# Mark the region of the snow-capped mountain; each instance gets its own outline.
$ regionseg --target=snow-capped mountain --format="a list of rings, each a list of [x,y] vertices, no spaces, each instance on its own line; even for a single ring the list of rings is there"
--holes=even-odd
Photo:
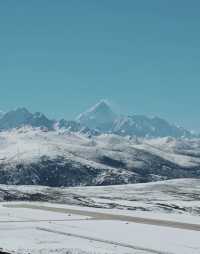
[[[90,129],[87,127],[81,124],[76,121],[73,121],[62,119],[58,121],[47,118],[44,114],[40,113],[41,112],[32,113],[25,108],[18,108],[16,109],[8,112],[4,114],[0,115],[0,130],[3,131],[7,130],[11,130],[15,128],[19,128],[27,126],[34,127],[38,127],[42,129],[51,130],[58,130],[58,129],[69,132],[77,132],[84,133],[90,135],[97,135],[99,132],[96,130]]]
[[[104,100],[101,100],[101,101],[91,108],[85,112],[79,115],[76,120],[81,124],[82,124],[90,128],[91,129],[96,129],[102,132],[107,132],[111,130],[113,126],[113,124],[117,117],[117,114],[113,112],[112,108],[110,107],[109,103]]]
[[[83,124],[89,128],[98,130],[102,133],[113,133],[124,136],[130,135],[128,136],[149,137],[164,137],[169,136],[178,138],[181,137],[191,137],[193,136],[191,132],[181,127],[169,123],[165,120],[158,117],[149,117],[142,115],[133,115],[131,116],[119,115],[113,111],[112,107],[105,101],[101,101],[90,109],[85,112],[81,114],[77,117],[77,121],[81,124]]]
[[[111,133],[116,134],[122,136],[131,136],[151,138],[162,137],[169,137],[167,136],[178,138],[183,137],[190,138],[199,136],[193,134],[189,131],[183,128],[167,122],[166,120],[156,117],[151,118],[146,116],[140,115],[124,116],[126,115],[117,115],[112,108],[109,103],[104,100],[102,100],[91,108],[77,117],[75,121],[73,119],[72,121],[64,119],[58,120],[52,120],[48,118],[43,114],[38,112],[34,113],[29,112],[26,108],[19,108],[15,110],[10,111],[6,113],[0,113],[0,130],[7,130],[15,128],[19,128],[23,126],[28,126],[44,128],[48,130],[56,130],[61,129],[66,131],[73,132],[88,133],[88,135],[97,135],[105,133]]]
[[[136,115],[130,116],[119,116],[115,113],[107,102],[101,101],[89,110],[79,116],[77,121],[70,121],[63,119],[59,121],[48,119],[43,113],[31,113],[25,108],[20,108],[5,113],[0,120],[0,183],[5,184],[35,184],[55,186],[100,185],[121,184],[128,183],[145,182],[184,177],[193,177],[200,178],[200,139],[194,138],[189,131],[171,124],[162,119]]]
[[[33,114],[29,112],[26,108],[18,108],[15,110],[13,110],[6,113],[0,118],[0,130],[6,130],[14,128],[18,128],[27,125],[35,127],[40,127],[50,129],[52,129],[54,121],[48,119],[44,114],[37,112]]]

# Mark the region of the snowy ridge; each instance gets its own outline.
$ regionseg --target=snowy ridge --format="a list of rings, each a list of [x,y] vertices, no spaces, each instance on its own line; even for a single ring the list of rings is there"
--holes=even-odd
[[[18,129],[13,129],[9,131],[0,132],[0,183],[33,184],[64,186],[87,185],[104,185],[154,181],[174,178],[187,177],[200,177],[200,141],[195,139],[191,140],[181,139],[177,140],[169,138],[157,139],[132,138],[111,134],[105,134],[94,136],[77,132],[61,131],[48,131],[38,128],[25,127]]]
[[[169,136],[178,138],[179,137],[192,137],[192,134],[187,130],[183,128],[169,123],[163,119],[156,117],[148,117],[141,115],[134,115],[132,116],[122,116],[117,118],[114,123],[112,132],[113,132],[120,135],[126,135],[142,137],[147,137],[145,138],[152,137],[164,137]]]

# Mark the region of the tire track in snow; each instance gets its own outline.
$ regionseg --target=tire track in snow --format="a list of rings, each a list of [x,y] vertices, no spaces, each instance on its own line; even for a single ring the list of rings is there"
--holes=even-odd
[[[53,230],[48,228],[40,227],[36,227],[36,229],[42,231],[46,232],[51,233],[68,236],[69,237],[73,237],[87,240],[92,241],[103,243],[104,243],[117,246],[131,249],[140,251],[144,251],[148,253],[159,254],[172,254],[174,253],[168,252],[162,252],[158,250],[150,249],[133,245],[120,242],[116,242],[116,241],[109,240],[93,237],[76,234],[64,232],[62,231]]]

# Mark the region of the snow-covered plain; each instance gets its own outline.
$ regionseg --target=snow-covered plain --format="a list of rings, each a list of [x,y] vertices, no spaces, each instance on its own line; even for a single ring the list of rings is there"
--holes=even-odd
[[[16,208],[13,203],[13,207],[6,207],[7,203],[2,203],[0,209],[0,245],[4,250],[22,253],[39,253],[44,250],[54,252],[59,251],[61,253],[65,253],[69,250],[72,250],[72,254],[76,249],[90,253],[144,253],[165,253],[194,254],[200,253],[199,231],[186,230],[167,227],[148,225],[136,223],[127,223],[126,221],[104,220],[92,220],[83,216],[78,218],[75,214],[61,213],[49,211],[42,211],[42,206],[48,204],[38,203],[41,210],[38,210],[20,207]],[[51,204],[51,207],[60,207],[59,205]],[[102,209],[96,209],[100,214]],[[67,209],[70,207],[61,205]],[[23,205],[28,203],[18,203]],[[46,213],[46,218],[44,218]],[[27,204],[31,205],[32,203]]]
[[[94,187],[54,188],[35,186],[0,186],[0,195],[5,195],[2,193],[12,193],[12,195],[19,195],[22,199],[29,194],[48,194],[46,197],[55,196],[55,200],[49,200],[52,202],[34,202],[18,201],[4,202],[0,203],[0,245],[4,250],[22,253],[105,253],[109,254],[120,253],[148,254],[152,253],[185,254],[200,254],[200,217],[199,215],[200,207],[200,180],[190,179],[181,179],[152,183],[116,186]],[[139,221],[134,222],[123,216],[145,218],[173,222],[186,223],[186,228],[179,228],[179,225],[174,227],[161,225],[154,225]],[[199,227],[192,229],[187,228],[188,224],[199,225]],[[87,212],[97,213],[101,215],[96,217]],[[112,215],[108,220],[104,214]],[[116,219],[115,215],[122,217]]]

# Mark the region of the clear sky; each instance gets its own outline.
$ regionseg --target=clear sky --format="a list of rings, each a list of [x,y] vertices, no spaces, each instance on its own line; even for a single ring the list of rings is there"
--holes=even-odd
[[[200,130],[200,0],[75,0],[5,0],[0,2],[0,109],[5,111],[22,105],[33,111],[41,111],[52,117],[64,117],[70,119],[101,99],[105,98],[116,104],[123,113],[131,114],[135,113],[160,116],[191,129]]]

